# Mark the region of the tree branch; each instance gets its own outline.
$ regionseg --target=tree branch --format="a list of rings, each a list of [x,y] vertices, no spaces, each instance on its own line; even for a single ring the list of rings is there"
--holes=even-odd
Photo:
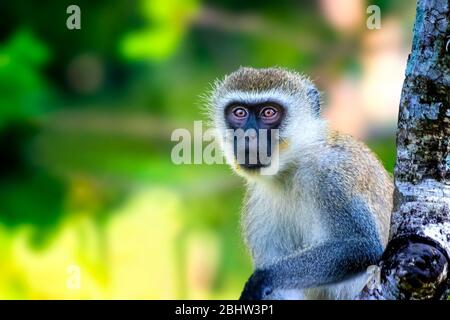
[[[390,241],[379,266],[379,279],[365,287],[359,299],[419,299],[446,298],[449,288],[450,222],[450,56],[448,51],[449,17],[449,0],[418,0],[412,51],[409,57],[400,105],[397,136],[397,160],[395,174],[394,210],[391,223]]]

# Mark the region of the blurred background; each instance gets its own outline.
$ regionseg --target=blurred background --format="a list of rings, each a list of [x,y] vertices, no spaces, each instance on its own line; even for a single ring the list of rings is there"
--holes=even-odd
[[[1,1],[0,11],[0,299],[236,299],[251,271],[251,263],[240,236],[239,213],[243,192],[242,181],[224,165],[174,165],[171,160],[171,132],[176,128],[193,128],[193,120],[203,120],[200,95],[207,91],[211,82],[243,65],[256,67],[281,66],[308,73],[324,93],[325,113],[331,126],[365,140],[391,173],[395,162],[395,126],[406,61],[410,49],[416,1],[373,0],[269,1],[208,0],[28,1]],[[373,3],[381,8],[381,30],[368,30],[366,8]],[[81,30],[68,30],[66,9],[73,3],[81,8]]]

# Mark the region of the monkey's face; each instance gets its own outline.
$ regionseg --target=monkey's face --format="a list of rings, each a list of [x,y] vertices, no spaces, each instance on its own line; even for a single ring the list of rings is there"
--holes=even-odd
[[[215,127],[222,138],[221,142],[226,158],[236,172],[246,177],[254,177],[254,173],[265,175],[275,175],[286,168],[319,139],[323,132],[325,127],[323,120],[319,116],[320,110],[319,93],[310,80],[300,74],[279,68],[258,69],[250,68],[241,68],[216,83],[209,100],[210,111]]]
[[[224,110],[224,117],[227,129],[226,134],[226,143],[231,144],[235,162],[240,168],[249,171],[255,170],[267,167],[271,164],[274,151],[277,151],[279,136],[278,131],[285,115],[285,110],[283,106],[275,102],[249,103],[235,101],[228,104]]]

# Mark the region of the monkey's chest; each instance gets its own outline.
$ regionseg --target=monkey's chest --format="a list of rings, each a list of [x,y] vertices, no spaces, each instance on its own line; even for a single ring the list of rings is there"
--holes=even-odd
[[[270,197],[260,197],[257,199],[250,198],[248,204],[243,223],[246,240],[254,261],[255,267],[270,264],[281,258],[300,250],[313,246],[326,239],[326,231],[323,226],[320,217],[320,212],[315,206],[313,200],[308,198],[294,197],[288,197],[275,200]]]

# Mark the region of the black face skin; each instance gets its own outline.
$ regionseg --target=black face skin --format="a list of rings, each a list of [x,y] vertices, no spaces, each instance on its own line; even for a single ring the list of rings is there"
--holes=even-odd
[[[255,150],[251,150],[249,143],[249,139],[247,136],[245,143],[245,163],[238,163],[247,170],[258,169],[265,166],[264,164],[260,162],[259,153],[259,144],[260,134],[259,129],[267,129],[267,150],[262,150],[269,158],[272,152],[271,133],[270,129],[279,129],[281,123],[285,114],[284,108],[279,104],[272,102],[263,102],[265,103],[253,104],[231,103],[225,109],[225,119],[228,129],[241,129],[245,131],[252,129],[256,130],[257,148],[257,163],[250,163],[249,152],[255,152]],[[234,151],[235,157],[237,160],[237,155],[239,142],[236,136],[234,139]]]

